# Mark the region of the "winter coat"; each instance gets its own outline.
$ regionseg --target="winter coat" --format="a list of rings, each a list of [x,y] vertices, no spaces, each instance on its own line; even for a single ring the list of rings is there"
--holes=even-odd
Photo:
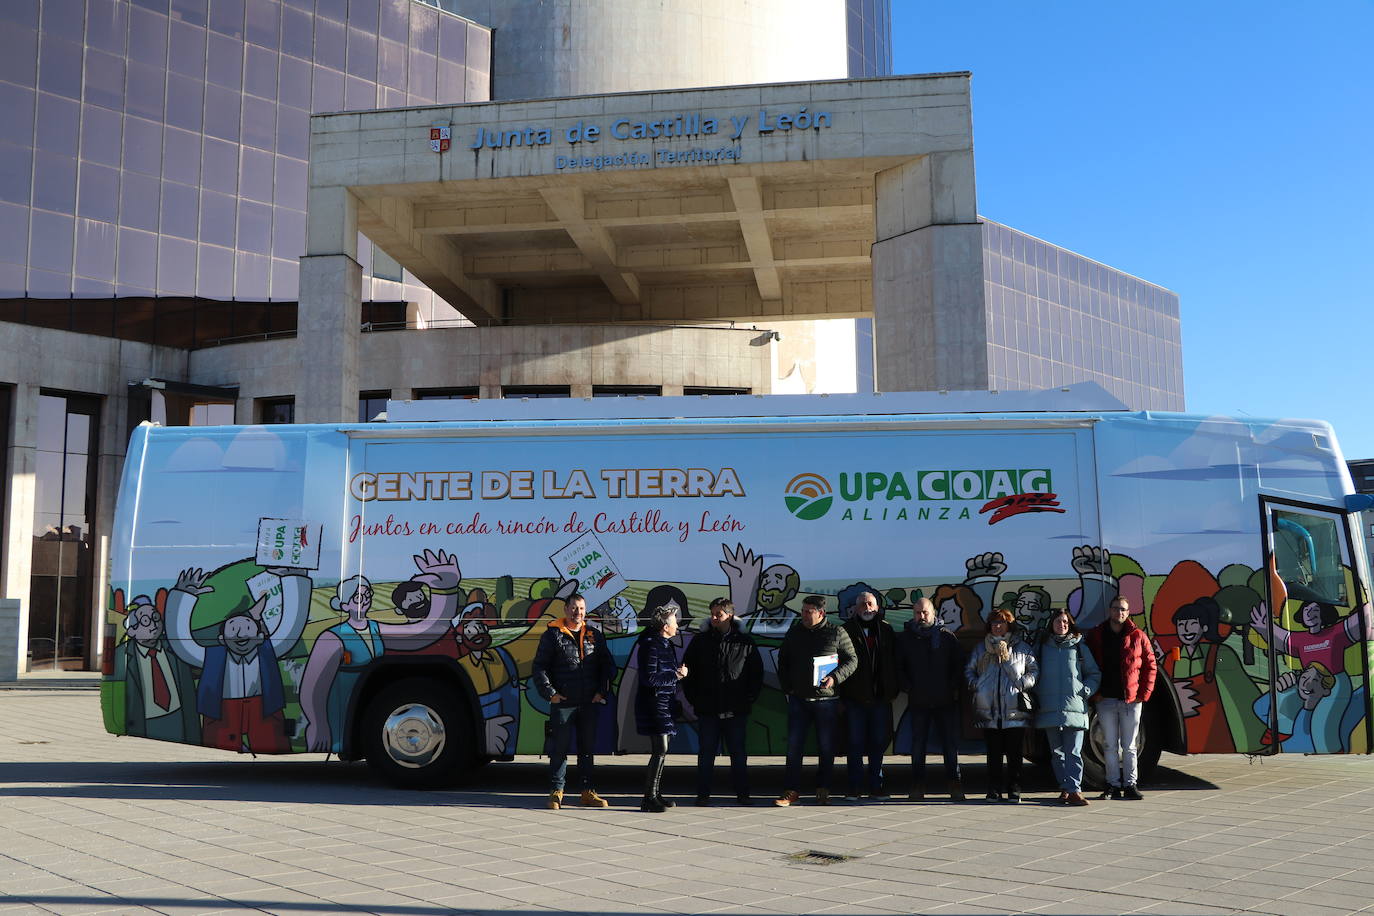
[[[678,664],[674,648],[667,638],[650,631],[646,631],[638,638],[637,651],[639,668],[634,707],[636,729],[640,735],[672,735],[676,734],[675,717],[677,681],[676,670]]]
[[[809,628],[799,619],[790,626],[777,652],[777,667],[780,686],[785,694],[803,699],[825,699],[837,696],[836,688],[819,688],[813,684],[813,662],[816,657],[838,655],[838,666],[831,674],[835,684],[839,685],[852,675],[858,663],[851,640],[843,629],[826,620],[814,628]]]
[[[843,626],[853,645],[858,662],[856,670],[838,689],[844,699],[865,704],[885,703],[893,701],[898,692],[896,634],[880,612],[869,625],[876,629],[876,645],[871,651],[864,636],[865,625],[856,615],[852,615]]]
[[[1157,671],[1157,663],[1149,637],[1128,618],[1123,625],[1120,644],[1121,648],[1120,666],[1122,682],[1123,700],[1128,703],[1148,701],[1153,692]],[[1100,663],[1109,623],[1103,623],[1085,633],[1085,640],[1095,659]]]
[[[941,708],[958,703],[963,679],[963,653],[956,638],[937,624],[930,627],[920,627],[916,620],[908,622],[899,637],[897,645],[899,681],[900,688],[908,693],[908,707],[927,709]]]
[[[688,669],[688,675],[682,682],[684,695],[698,716],[719,716],[722,712],[746,717],[760,694],[763,681],[763,667],[761,655],[752,637],[742,630],[737,619],[731,621],[731,629],[724,635],[709,625],[693,637],[686,650],[683,661]]]
[[[597,693],[607,697],[617,668],[602,634],[585,623],[577,634],[566,627],[566,618],[550,622],[541,637],[533,662],[531,680],[538,693],[547,700],[555,694],[563,696],[567,705],[578,705],[591,702]]]
[[[1008,640],[1010,655],[1004,662],[990,661],[980,673],[979,666],[987,651],[985,639],[976,645],[965,668],[965,677],[971,693],[975,724],[978,728],[995,728],[1024,727],[1033,719],[1033,714],[1022,708],[1019,699],[1022,694],[1029,694],[1036,683],[1038,672],[1037,660],[1031,647],[1021,640],[1009,635]]]
[[[1083,642],[1082,635],[1070,635],[1061,639],[1049,634],[1041,641],[1037,659],[1039,667],[1038,680],[1034,688],[1036,699],[1035,726],[1040,728],[1061,727],[1086,729],[1088,725],[1088,699],[1096,691],[1100,681],[1100,671],[1091,653]]]

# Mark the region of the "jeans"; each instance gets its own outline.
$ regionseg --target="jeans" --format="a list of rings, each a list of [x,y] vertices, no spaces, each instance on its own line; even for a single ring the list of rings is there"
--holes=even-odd
[[[916,788],[924,785],[929,739],[932,731],[939,732],[946,780],[952,782],[961,779],[958,758],[958,747],[960,712],[957,703],[942,707],[928,708],[908,707],[912,734],[912,781]]]
[[[1137,779],[1137,754],[1136,745],[1144,703],[1127,703],[1121,699],[1100,699],[1096,707],[1098,720],[1102,725],[1105,748],[1105,774],[1108,785],[1116,787],[1135,786]]]
[[[747,769],[746,738],[748,716],[737,714],[731,717],[701,716],[697,722],[699,741],[697,787],[697,795],[711,795],[716,757],[723,739],[729,754],[732,784],[737,797],[750,795]]]
[[[1051,753],[1051,762],[1054,775],[1062,791],[1073,793],[1081,791],[1083,772],[1082,749],[1085,733],[1083,729],[1060,727],[1050,727],[1045,730]]]
[[[594,750],[599,707],[591,703],[573,705],[562,703],[550,705],[549,721],[552,728],[550,758],[551,791],[562,791],[565,786],[569,745],[575,732],[577,743],[577,771],[583,789],[593,789]]]
[[[869,794],[879,794],[885,786],[882,768],[883,756],[891,737],[891,704],[883,702],[868,704],[846,699],[844,703],[848,726],[848,787],[850,795],[857,795],[866,787]],[[867,756],[867,768],[863,765]]]
[[[818,756],[818,788],[829,790],[834,760],[834,733],[841,703],[835,699],[807,701],[793,696],[788,696],[788,732],[785,777],[785,787],[790,790],[799,790],[801,782],[801,769],[807,735],[814,724],[817,736]]]
[[[988,779],[987,792],[1019,792],[1025,727],[1013,727],[1004,729],[988,728],[983,730],[986,747]],[[1005,772],[1003,763],[1005,759]]]

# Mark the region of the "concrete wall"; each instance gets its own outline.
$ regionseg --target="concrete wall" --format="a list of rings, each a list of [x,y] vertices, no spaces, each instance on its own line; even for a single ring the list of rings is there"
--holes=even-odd
[[[492,99],[525,99],[597,93],[838,78],[848,76],[845,0],[585,0],[459,0],[457,13],[494,29],[491,92]]]
[[[569,385],[574,397],[590,396],[595,385],[661,385],[664,395],[681,394],[683,386],[745,388],[754,393],[771,393],[771,354],[777,345],[767,331],[746,329],[622,326],[549,326],[518,328],[463,328],[381,332],[360,335],[357,390],[390,390],[394,399],[410,398],[419,388],[478,387],[482,397],[499,397],[503,385]],[[294,338],[274,341],[238,344],[196,351],[189,355],[189,380],[201,384],[239,383],[238,420],[244,423],[255,422],[255,400],[293,395],[300,350]]]
[[[2,481],[6,487],[4,541],[0,546],[0,597],[19,600],[21,607],[17,640],[20,670],[25,668],[36,491],[38,398],[43,390],[96,396],[102,399],[99,429],[96,512],[93,533],[95,592],[91,597],[93,607],[102,606],[106,588],[106,570],[115,496],[127,445],[127,386],[130,381],[151,377],[186,380],[187,351],[82,334],[0,322],[0,384],[14,385],[13,426],[8,458],[9,473]],[[89,644],[98,652],[97,641],[103,636],[98,626]]]

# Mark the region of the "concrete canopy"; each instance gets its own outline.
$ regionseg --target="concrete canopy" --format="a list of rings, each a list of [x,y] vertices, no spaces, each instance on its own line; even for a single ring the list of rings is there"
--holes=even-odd
[[[649,92],[318,115],[312,121],[307,251],[302,260],[298,340],[302,359],[296,416],[310,423],[347,418],[356,401],[359,282],[356,241],[359,230],[476,324],[519,326],[540,323],[626,323],[681,324],[874,316],[879,390],[986,387],[987,361],[980,230],[977,222],[968,73]]]
[[[968,179],[951,216],[973,220],[972,145],[966,74],[643,93],[328,115],[312,118],[310,254],[350,253],[325,222],[339,219],[339,206],[314,206],[324,195],[347,193],[360,231],[475,322],[705,322],[740,319],[853,317],[872,314],[870,249],[875,241],[875,186],[878,173],[926,156],[957,157]],[[435,124],[449,127],[451,149],[432,153],[429,135]],[[945,221],[930,213],[922,224]]]

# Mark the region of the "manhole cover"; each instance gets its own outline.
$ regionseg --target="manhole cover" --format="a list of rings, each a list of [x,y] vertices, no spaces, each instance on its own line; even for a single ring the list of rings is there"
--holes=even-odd
[[[830,865],[851,860],[856,856],[837,853],[833,853],[817,850],[807,850],[787,855],[786,860],[796,863],[814,865]]]

